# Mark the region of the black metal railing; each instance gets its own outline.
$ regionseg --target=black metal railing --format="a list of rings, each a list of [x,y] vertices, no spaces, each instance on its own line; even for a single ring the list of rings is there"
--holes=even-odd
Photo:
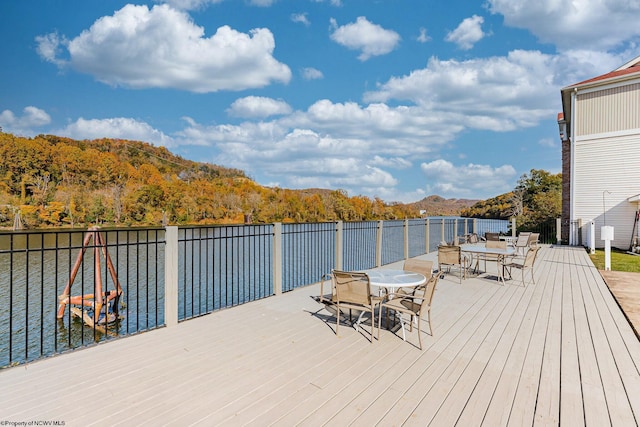
[[[336,222],[330,223],[307,223],[283,224],[282,229],[282,291],[286,292],[319,281],[323,274],[335,267],[336,253]]]
[[[382,227],[381,258],[382,265],[388,264],[402,260],[405,258],[404,247],[405,235],[405,221],[393,220],[391,221],[384,221]]]
[[[101,242],[87,238],[88,231],[31,231],[0,233],[0,366],[19,364],[116,337],[155,328],[164,323],[161,298],[163,291],[163,281],[157,270],[159,261],[164,259],[162,234],[164,229],[146,229],[142,230],[100,230]],[[122,298],[118,298],[115,310],[121,318],[107,324],[100,323],[99,317],[110,315],[108,303],[103,305],[104,312],[94,313],[96,282],[100,282],[104,293],[116,288],[109,271],[104,253],[108,253],[123,292]],[[60,309],[58,302],[65,302],[65,289],[69,298],[78,300],[84,318],[72,316],[71,301]],[[96,275],[96,253],[101,267]],[[87,325],[87,319],[96,321]]]
[[[203,315],[219,309],[231,307],[273,295],[273,265],[272,255],[273,225],[240,225],[180,228],[178,240],[180,257],[179,261],[178,300],[179,320],[184,320]]]
[[[525,229],[518,229],[518,232],[522,231],[526,231],[530,232],[539,233],[539,242],[546,244],[557,244],[557,221],[554,219],[538,225],[539,226],[534,227],[529,227]]]
[[[448,241],[474,230],[480,234],[486,231],[507,232],[508,221],[432,218],[394,221],[337,222],[310,224],[222,225],[218,226],[80,230],[0,232],[0,367],[18,364],[111,339],[157,328],[288,291],[317,282],[339,264],[343,270],[365,270],[436,250],[440,240]],[[94,295],[101,286],[104,304]],[[103,316],[113,322],[100,323]],[[171,243],[166,240],[171,228]]]
[[[376,254],[378,222],[374,221],[367,221],[363,222],[351,222],[343,224],[343,269],[352,271],[369,269],[376,266]]]
[[[409,253],[408,254],[410,258],[424,254],[428,252],[426,245],[427,243],[427,236],[426,219],[410,219],[407,224],[408,248]]]

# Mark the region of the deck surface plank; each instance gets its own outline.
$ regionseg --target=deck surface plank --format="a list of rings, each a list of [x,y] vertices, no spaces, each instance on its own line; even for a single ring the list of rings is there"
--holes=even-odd
[[[434,335],[422,332],[424,350],[418,350],[415,329],[403,343],[400,329],[381,330],[380,340],[370,344],[367,325],[359,332],[343,323],[335,336],[335,316],[315,300],[320,286],[312,286],[179,323],[176,327],[159,329],[0,371],[0,419],[5,421],[60,420],[67,426],[246,425],[354,425],[512,426],[535,425],[638,425],[640,410],[640,342],[602,278],[582,248],[542,246],[535,270],[535,284],[509,280],[504,287],[485,275],[471,277],[460,284],[456,276],[447,274],[436,290],[432,314]],[[434,260],[435,253],[421,257]]]
[[[538,264],[535,272],[537,276],[535,288],[537,298],[532,299],[526,311],[523,327],[514,342],[493,394],[485,408],[484,404],[477,407],[468,415],[466,410],[462,415],[458,425],[463,426],[473,424],[477,422],[487,426],[504,426],[508,423],[525,368],[527,359],[534,356],[535,351],[529,351],[531,345],[535,347],[536,339],[542,339],[545,329],[539,325],[547,320],[548,305],[550,301],[549,294],[553,291],[551,278],[555,273],[556,265],[552,263],[545,268]],[[483,403],[487,401],[486,397],[482,399]]]
[[[462,426],[478,424],[484,419],[489,403],[496,393],[503,376],[508,376],[513,379],[518,378],[512,375],[515,370],[519,372],[526,348],[521,342],[522,338],[530,336],[529,330],[533,325],[534,315],[538,302],[541,298],[544,287],[540,286],[531,286],[526,288],[525,294],[516,309],[508,326],[497,345],[480,378],[465,400],[463,411],[459,414],[455,424]],[[503,401],[512,401],[512,394],[510,399],[505,397]]]
[[[563,288],[562,307],[561,385],[560,396],[561,407],[560,412],[561,416],[560,425],[582,425],[585,419],[584,415],[580,363],[578,346],[586,340],[590,342],[587,329],[580,326],[585,325],[584,308],[580,294],[580,286],[582,282],[575,266],[569,261],[569,268],[562,270],[562,282],[567,284]],[[607,425],[597,423],[594,425]],[[588,347],[584,350],[589,351]]]

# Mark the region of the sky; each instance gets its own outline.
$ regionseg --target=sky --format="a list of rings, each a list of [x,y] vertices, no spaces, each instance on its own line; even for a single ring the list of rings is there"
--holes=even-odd
[[[351,196],[362,195],[390,202],[413,202],[434,194],[447,198],[486,199],[511,191],[521,176],[536,168],[561,173],[561,148],[556,120],[561,108],[560,88],[612,71],[640,54],[640,0],[208,0],[164,0],[131,2],[112,0],[3,0],[0,4],[0,125],[4,132],[30,137],[46,133],[78,139],[115,138],[142,141],[166,148],[186,159],[240,169],[261,185],[291,189],[314,188],[343,189]]]

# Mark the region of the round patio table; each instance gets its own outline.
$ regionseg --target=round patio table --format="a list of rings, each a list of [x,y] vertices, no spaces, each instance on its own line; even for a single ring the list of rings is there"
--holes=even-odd
[[[398,288],[407,287],[415,287],[424,284],[427,280],[425,276],[419,273],[395,269],[373,269],[364,271],[369,277],[370,283],[372,287],[376,287],[381,291],[385,290],[387,294],[395,292]]]

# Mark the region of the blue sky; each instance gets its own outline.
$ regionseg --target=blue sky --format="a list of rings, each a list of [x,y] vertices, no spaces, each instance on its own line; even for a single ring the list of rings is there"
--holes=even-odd
[[[636,0],[449,0],[175,0],[142,2],[69,0],[5,0],[1,2],[0,124],[5,132],[26,136],[53,134],[79,139],[116,138],[139,140],[162,146],[185,158],[241,169],[262,185],[290,188],[331,188],[390,201],[414,202],[434,193],[447,198],[485,199],[512,190],[521,175],[533,169],[561,172],[561,152],[555,115],[561,110],[560,88],[611,71],[640,54],[640,3]]]

